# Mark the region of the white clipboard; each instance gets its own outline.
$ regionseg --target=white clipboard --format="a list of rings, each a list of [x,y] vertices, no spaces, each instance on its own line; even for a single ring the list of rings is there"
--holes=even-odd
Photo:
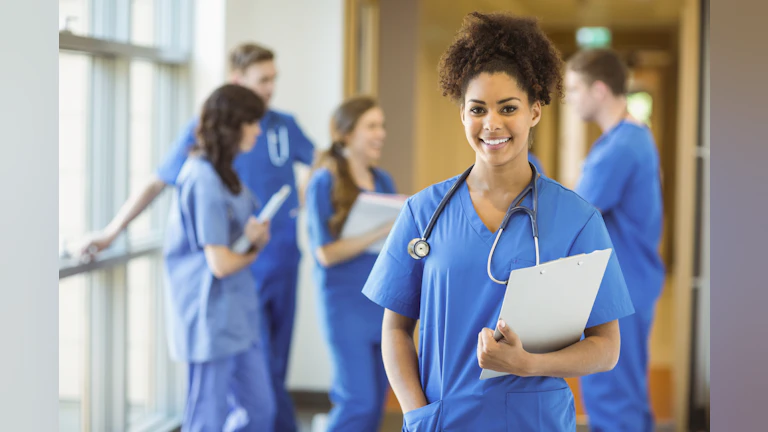
[[[538,266],[519,269],[511,271],[499,317],[519,336],[525,350],[531,353],[546,353],[559,350],[579,341],[584,330],[610,258],[613,249],[605,249],[586,254],[577,255],[545,263]],[[480,378],[482,380],[509,374],[483,369]],[[493,337],[499,341],[502,337],[497,328]]]
[[[341,239],[363,235],[384,224],[395,220],[399,214],[407,198],[407,195],[377,193],[373,192],[362,192],[358,196],[350,211],[340,234]],[[387,238],[383,238],[367,248],[365,252],[377,254],[381,251]]]
[[[258,214],[257,218],[259,222],[271,221],[271,220],[283,204],[290,194],[291,190],[291,185],[285,184],[274,194],[272,195],[267,203]],[[240,254],[244,254],[251,248],[252,244],[244,234],[233,243],[232,248],[233,251]]]

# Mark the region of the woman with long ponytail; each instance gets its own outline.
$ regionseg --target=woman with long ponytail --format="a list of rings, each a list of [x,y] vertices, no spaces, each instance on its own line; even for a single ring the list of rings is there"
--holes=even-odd
[[[329,416],[328,431],[374,431],[378,429],[389,387],[381,355],[381,337],[383,309],[364,297],[361,290],[378,255],[365,251],[373,244],[387,236],[393,224],[388,223],[364,235],[341,239],[339,235],[355,201],[361,192],[395,193],[395,187],[389,174],[377,167],[385,137],[384,114],[372,98],[356,97],[346,101],[337,108],[331,120],[332,145],[319,156],[306,192],[307,216],[311,249],[316,262],[315,278],[318,283],[320,296],[320,314],[325,337],[329,346],[333,365],[333,377],[330,395],[333,406]]]

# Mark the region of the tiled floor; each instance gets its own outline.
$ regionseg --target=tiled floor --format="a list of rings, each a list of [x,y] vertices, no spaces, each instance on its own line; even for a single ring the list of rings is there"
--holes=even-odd
[[[325,432],[324,424],[325,418],[325,413],[316,411],[300,410],[298,414],[299,426],[299,432]],[[79,431],[79,411],[76,406],[63,404],[60,405],[61,431]],[[402,428],[402,415],[390,413],[386,415],[378,432],[401,432]],[[673,425],[659,425],[655,432],[670,432],[674,431]],[[584,425],[580,425],[577,429],[577,432],[588,432],[588,428]]]
[[[299,426],[299,432],[325,432],[325,413],[303,412],[299,412],[298,417],[300,423]],[[386,414],[379,432],[401,432],[403,419],[401,414]]]
[[[314,413],[306,412],[299,412],[298,416],[300,424],[299,427],[299,432],[326,432],[323,426],[325,417],[324,413]],[[402,428],[402,416],[398,414],[386,414],[379,432],[401,432]],[[657,425],[656,432],[674,432],[674,427],[668,423],[663,425]],[[589,430],[586,425],[579,425],[576,432],[588,432]]]

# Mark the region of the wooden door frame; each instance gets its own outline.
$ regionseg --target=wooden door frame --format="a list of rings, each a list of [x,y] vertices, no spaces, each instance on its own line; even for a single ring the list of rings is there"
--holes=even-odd
[[[359,94],[365,94],[373,97],[377,97],[378,81],[379,17],[379,0],[345,0],[344,57],[344,97],[347,98]],[[366,44],[365,48],[366,58],[359,58],[362,49],[359,37],[361,31],[365,31],[369,38],[361,43]],[[369,76],[367,85],[360,82],[359,76],[361,69],[367,69]]]

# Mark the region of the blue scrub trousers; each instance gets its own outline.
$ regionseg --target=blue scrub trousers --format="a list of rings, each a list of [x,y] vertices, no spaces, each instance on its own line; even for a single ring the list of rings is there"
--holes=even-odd
[[[251,432],[272,430],[275,417],[275,403],[266,360],[262,347],[255,343],[248,350],[227,358],[201,363],[189,363],[189,385],[182,427],[182,432],[211,432],[232,431]]]
[[[334,339],[332,335],[346,332],[344,328],[334,328],[330,322],[329,331],[331,338],[328,342],[333,366],[333,376],[330,393],[330,399],[333,405],[328,418],[327,432],[348,432],[377,431],[381,422],[389,386],[383,362],[380,342]]]
[[[581,377],[581,386],[583,399],[589,419],[590,430],[594,432],[652,432],[654,428],[654,419],[649,400],[648,385],[648,351],[649,337],[655,312],[654,307],[647,310],[636,310],[635,314],[619,319],[621,342],[620,356],[616,366],[612,371]]]
[[[262,329],[270,368],[271,382],[277,405],[277,412],[274,430],[278,432],[295,432],[297,428],[293,403],[285,385],[295,315],[298,268],[298,262],[295,268],[286,270],[282,269],[265,277],[258,278],[260,309],[263,318]],[[267,432],[272,429],[262,429]]]

